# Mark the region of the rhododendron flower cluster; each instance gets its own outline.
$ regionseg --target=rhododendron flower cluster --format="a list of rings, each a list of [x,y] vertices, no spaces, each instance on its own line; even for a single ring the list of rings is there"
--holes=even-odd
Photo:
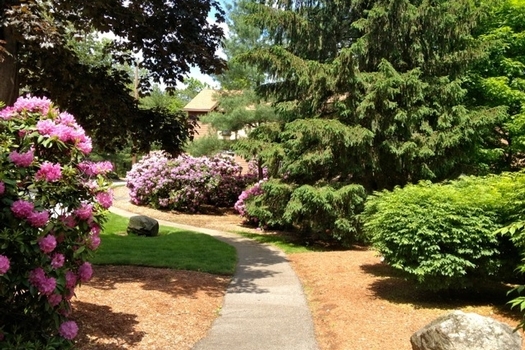
[[[4,255],[0,255],[0,274],[4,274],[8,271],[10,267],[10,263],[9,259],[5,256]]]
[[[244,218],[247,223],[255,224],[258,221],[257,218],[250,216],[246,208],[246,202],[255,197],[263,194],[262,184],[268,180],[264,179],[258,182],[241,193],[237,201],[234,206],[234,209]]]
[[[0,109],[0,181],[0,204],[5,210],[0,211],[0,313],[1,348],[8,348],[19,339],[42,342],[43,338],[59,348],[69,347],[78,330],[77,323],[66,318],[71,312],[70,301],[78,285],[89,280],[94,272],[87,259],[100,244],[99,234],[105,219],[105,215],[112,202],[112,193],[105,175],[113,168],[108,162],[94,163],[85,158],[91,151],[91,140],[77,123],[72,115],[58,110],[47,98],[29,97],[20,97],[12,106]],[[21,317],[12,318],[15,313]]]
[[[205,157],[196,158],[185,155],[173,159],[163,152],[155,151],[142,158],[127,174],[127,186],[130,190],[131,202],[140,205],[149,205],[153,207],[177,210],[185,212],[196,212],[204,205],[211,205],[219,207],[232,207],[241,191],[251,182],[255,179],[253,174],[242,174],[242,167],[236,163],[232,157],[225,155],[220,155],[209,158]]]

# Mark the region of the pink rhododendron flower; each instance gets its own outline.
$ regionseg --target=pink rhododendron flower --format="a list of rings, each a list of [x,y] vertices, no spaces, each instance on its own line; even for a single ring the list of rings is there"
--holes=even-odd
[[[41,135],[46,136],[51,136],[52,133],[56,126],[56,125],[52,120],[48,119],[42,119],[44,120],[39,120],[36,125],[37,129],[37,130]]]
[[[56,286],[56,279],[52,277],[47,277],[43,269],[41,268],[37,268],[32,270],[29,275],[29,279],[30,283],[38,289],[41,294],[49,295],[55,290]]]
[[[113,194],[112,190],[107,191],[109,192],[101,192],[97,193],[96,198],[97,202],[105,209],[107,209],[112,206],[113,200]]]
[[[43,96],[42,98],[36,97],[27,96],[25,97],[19,97],[13,106],[4,108],[5,109],[0,110],[0,118],[7,120],[12,118],[22,111],[39,112],[45,115],[48,113],[51,107],[51,101]]]
[[[66,274],[66,287],[69,288],[74,288],[75,284],[76,286],[77,279],[76,275],[71,271],[67,271]]]
[[[31,226],[36,227],[43,227],[48,223],[49,219],[49,215],[48,211],[44,211],[38,212],[35,211],[28,215],[27,220],[30,224]]]
[[[0,195],[4,194],[5,190],[5,183],[1,181],[0,182]]]
[[[94,222],[91,226],[91,230],[90,232],[94,235],[99,235],[101,231],[101,229],[99,225],[95,223]]]
[[[78,149],[83,153],[87,155],[88,154],[92,151],[92,142],[90,138],[86,136],[86,140],[78,143],[77,146]]]
[[[9,160],[19,167],[27,167],[31,165],[33,161],[34,157],[34,152],[32,149],[24,153],[20,153],[16,151],[12,151],[9,155]]]
[[[83,203],[82,203],[80,207],[74,211],[74,212],[77,217],[78,218],[82,220],[89,220],[92,216],[93,211],[93,207],[91,204]]]
[[[55,269],[60,268],[64,265],[65,261],[65,258],[63,254],[59,253],[55,253],[52,258],[51,262],[51,266]]]
[[[49,182],[53,182],[59,180],[62,176],[60,164],[54,164],[50,162],[46,161],[42,163],[40,168],[35,175],[36,180],[44,180]]]
[[[29,95],[27,96],[18,98],[16,102],[13,104],[13,108],[18,111],[22,111],[25,110],[33,112],[39,112],[42,114],[46,115],[51,107],[51,102],[48,98],[44,97],[33,97]]]
[[[0,274],[5,274],[10,268],[10,261],[6,256],[2,255],[0,255]]]
[[[48,302],[54,307],[58,305],[62,300],[62,296],[59,294],[50,294],[52,295],[48,295]]]
[[[14,202],[13,202],[11,206],[11,210],[16,218],[26,218],[33,212],[34,208],[34,204],[30,202],[23,200],[18,200]]]
[[[57,120],[59,123],[65,125],[74,127],[78,127],[78,126],[75,119],[73,115],[72,115],[67,112],[61,112],[58,117]]]
[[[77,324],[73,321],[66,321],[61,324],[59,328],[59,334],[64,338],[70,340],[74,339],[77,335],[78,332],[78,328]]]
[[[56,247],[57,243],[56,239],[53,235],[49,234],[44,237],[39,239],[38,243],[40,248],[42,252],[47,253],[49,253],[53,251]]]
[[[100,174],[105,174],[113,170],[113,166],[111,162],[107,161],[99,162],[95,162],[85,161],[78,164],[78,168],[88,176],[92,176]]]
[[[101,240],[99,236],[98,235],[94,235],[90,237],[88,241],[88,245],[89,249],[94,250],[96,250],[99,246],[101,242]]]
[[[65,215],[59,217],[59,218],[63,223],[66,226],[70,228],[72,228],[76,226],[77,224],[75,217],[72,215]]]
[[[80,280],[83,282],[86,282],[90,280],[92,276],[93,272],[91,264],[88,262],[84,262],[79,268],[78,272]]]

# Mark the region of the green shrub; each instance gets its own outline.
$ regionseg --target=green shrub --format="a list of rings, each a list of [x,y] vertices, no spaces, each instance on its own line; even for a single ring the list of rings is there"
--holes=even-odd
[[[226,140],[222,140],[217,137],[214,133],[213,135],[209,135],[196,139],[192,141],[186,146],[185,151],[192,156],[195,157],[212,156],[222,151],[229,149],[230,142]]]
[[[514,269],[518,253],[505,237],[493,233],[522,209],[515,205],[516,193],[525,187],[525,176],[521,174],[506,174],[501,176],[475,177],[467,177],[445,184],[432,184],[425,182],[375,194],[368,199],[362,216],[365,231],[374,245],[390,265],[405,272],[426,288],[435,290],[460,288],[468,286],[477,278],[505,278],[504,273]]]
[[[307,238],[318,239],[325,241],[335,241],[343,245],[347,246],[359,240],[361,231],[359,221],[356,216],[363,210],[363,206],[366,196],[364,188],[359,185],[348,185],[338,189],[329,186],[317,187],[307,185],[303,185],[295,190],[292,194],[283,214],[283,219],[297,227],[302,234]]]
[[[284,219],[284,212],[293,190],[292,185],[286,184],[274,179],[260,183],[261,190],[261,194],[247,198],[244,204],[245,217],[251,217],[261,228],[285,228],[290,226],[290,223]]]
[[[267,181],[261,181],[252,188],[244,192],[235,207],[248,222],[255,223],[264,228],[292,228],[305,240],[318,240],[329,241],[344,245],[348,245],[361,238],[360,224],[357,215],[362,211],[366,194],[364,188],[359,185],[349,185],[338,188],[328,186],[320,187],[305,185],[296,188],[292,185],[284,183],[275,179]]]

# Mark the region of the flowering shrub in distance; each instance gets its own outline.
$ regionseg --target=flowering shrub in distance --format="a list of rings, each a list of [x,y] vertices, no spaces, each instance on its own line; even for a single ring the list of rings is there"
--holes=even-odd
[[[258,218],[249,214],[246,207],[247,202],[251,199],[255,197],[259,196],[263,194],[262,184],[267,181],[266,177],[265,179],[261,180],[245,190],[239,195],[238,199],[234,205],[234,208],[240,215],[244,220],[246,224],[257,225],[259,222]]]
[[[176,210],[184,212],[197,212],[204,205],[211,205],[219,207],[232,207],[242,190],[255,179],[253,174],[242,175],[242,167],[236,163],[231,156],[219,155],[210,158],[206,157],[197,158],[185,155],[173,158],[160,151],[154,151],[144,157],[138,162],[133,167],[127,174],[127,186],[130,190],[131,202],[138,205],[148,205],[156,208]]]
[[[105,220],[105,211],[111,204],[111,194],[108,190],[109,185],[104,175],[113,168],[109,163],[93,163],[86,160],[86,156],[91,152],[91,140],[70,114],[58,111],[47,98],[23,97],[17,100],[13,106],[0,109],[0,349],[62,349],[71,347],[78,330],[77,324],[67,318],[71,311],[70,300],[74,294],[75,287],[91,278],[92,268],[87,260],[100,243],[99,233]]]

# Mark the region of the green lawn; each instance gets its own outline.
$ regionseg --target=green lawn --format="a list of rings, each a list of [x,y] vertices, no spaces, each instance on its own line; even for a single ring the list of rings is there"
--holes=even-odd
[[[237,258],[235,248],[212,237],[204,234],[161,226],[158,237],[149,237],[130,235],[126,235],[126,229],[129,219],[128,219],[109,212],[108,220],[101,235],[101,244],[90,262],[101,265],[132,265],[171,268],[181,270],[188,270],[204,272],[215,274],[230,275],[234,273]]]

